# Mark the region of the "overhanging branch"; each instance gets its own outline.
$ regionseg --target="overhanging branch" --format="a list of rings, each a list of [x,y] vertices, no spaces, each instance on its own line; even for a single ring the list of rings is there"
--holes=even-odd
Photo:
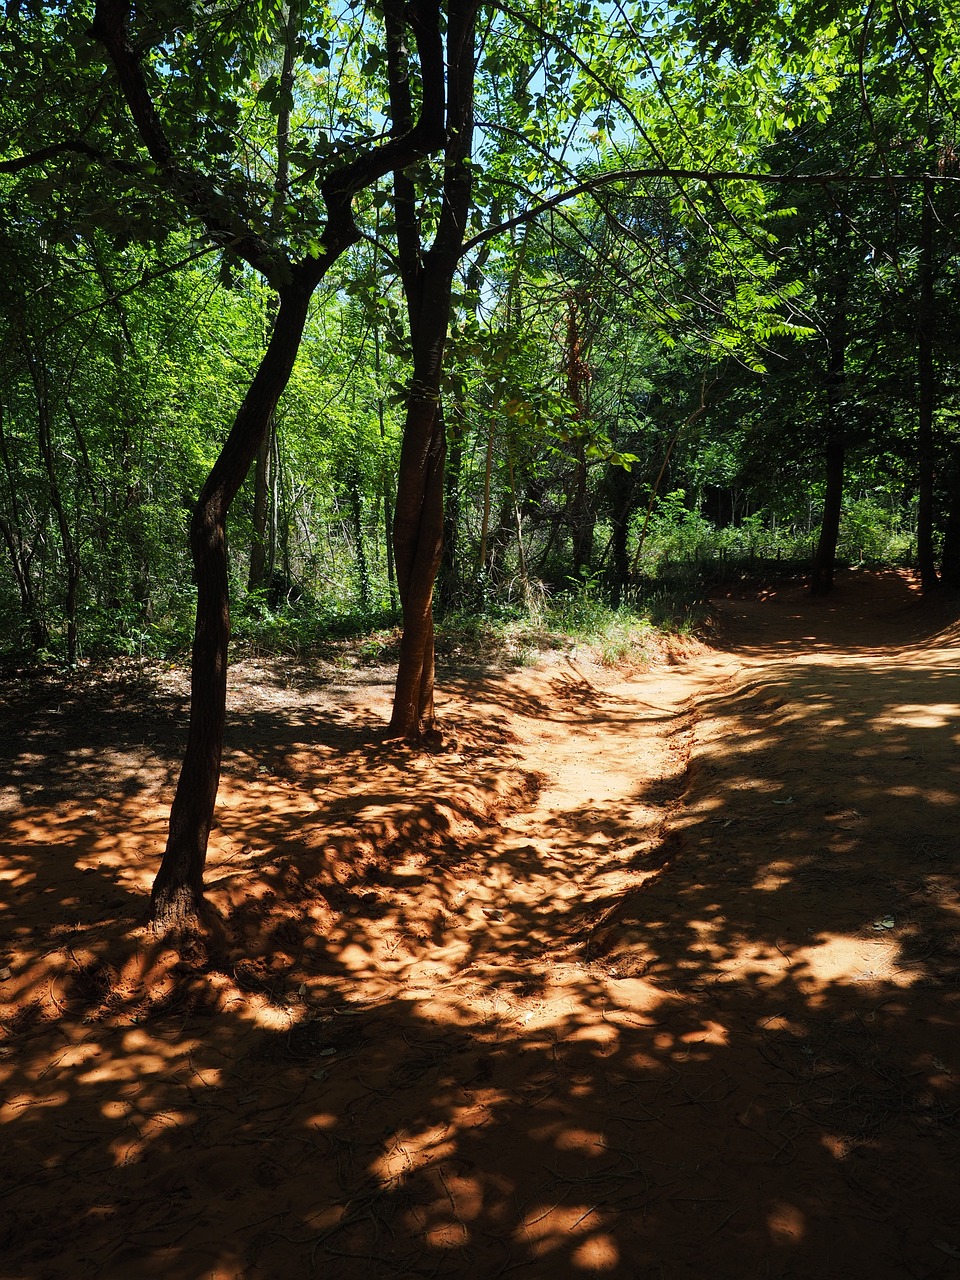
[[[656,178],[703,182],[736,181],[778,185],[817,185],[906,184],[930,181],[941,184],[960,183],[960,176],[924,173],[906,174],[883,173],[857,175],[842,171],[834,171],[815,174],[749,172],[712,169],[701,170],[666,167],[652,167],[612,171],[586,180],[538,202],[523,212],[477,234],[463,245],[463,255],[490,239],[532,220],[582,194],[588,194],[618,182],[633,182]]]

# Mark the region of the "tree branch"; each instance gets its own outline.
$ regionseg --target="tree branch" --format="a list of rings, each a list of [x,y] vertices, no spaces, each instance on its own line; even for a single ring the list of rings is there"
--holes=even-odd
[[[960,177],[927,173],[905,174],[890,173],[855,175],[841,170],[816,174],[745,172],[741,171],[683,169],[667,167],[654,167],[612,171],[584,181],[539,202],[523,212],[477,234],[463,245],[463,254],[494,237],[534,219],[582,194],[588,194],[617,182],[638,181],[655,178],[704,182],[735,181],[788,185],[846,185],[932,182],[960,184]]]

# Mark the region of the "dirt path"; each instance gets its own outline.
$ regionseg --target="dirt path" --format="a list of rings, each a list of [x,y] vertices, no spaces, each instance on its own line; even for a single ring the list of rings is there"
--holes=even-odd
[[[228,951],[179,958],[152,945],[137,924],[162,834],[184,706],[178,673],[147,682],[135,669],[95,688],[35,684],[11,711],[0,755],[0,874],[4,882],[0,967],[5,1198],[0,1209],[0,1278],[157,1277],[263,1280],[292,1276],[934,1277],[960,1275],[958,968],[960,634],[945,603],[920,603],[903,575],[848,576],[830,603],[811,602],[795,590],[717,603],[717,641],[638,673],[612,673],[575,656],[519,672],[447,678],[443,712],[457,739],[433,757],[375,744],[389,694],[386,674],[251,665],[235,673],[221,822],[211,846],[211,895],[228,926]]]

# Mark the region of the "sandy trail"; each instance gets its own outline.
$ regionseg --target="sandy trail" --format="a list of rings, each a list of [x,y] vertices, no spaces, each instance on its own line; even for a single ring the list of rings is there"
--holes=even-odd
[[[46,1277],[527,1276],[932,1277],[958,1274],[960,1209],[956,1165],[960,1096],[958,851],[960,642],[949,603],[919,602],[905,576],[849,574],[830,603],[810,602],[796,589],[717,604],[719,640],[643,671],[612,673],[576,657],[513,673],[459,673],[445,680],[443,713],[457,740],[434,757],[376,744],[389,693],[381,672],[350,677],[274,665],[235,673],[221,822],[211,848],[210,889],[234,939],[227,954],[181,958],[151,944],[137,924],[162,831],[183,703],[176,682],[129,680],[93,690],[34,686],[8,727],[0,870],[5,880],[1,1055],[6,1192],[0,1219],[0,1277]]]

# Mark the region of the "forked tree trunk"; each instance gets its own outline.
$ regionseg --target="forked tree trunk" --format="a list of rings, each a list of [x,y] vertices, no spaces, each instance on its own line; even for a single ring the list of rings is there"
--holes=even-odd
[[[426,253],[421,245],[415,188],[407,172],[394,172],[398,251],[411,331],[413,365],[402,444],[394,518],[394,544],[397,579],[403,619],[403,631],[389,735],[416,741],[433,734],[435,662],[432,598],[443,547],[443,497],[446,442],[440,394],[444,352],[450,317],[453,279],[459,264],[472,191],[470,164],[473,129],[473,84],[475,69],[475,0],[452,0],[448,10],[446,132],[442,204],[435,241]],[[388,49],[391,103],[395,132],[406,132],[413,114],[401,28],[388,10]]]
[[[186,751],[171,811],[168,840],[151,896],[151,922],[159,931],[202,922],[203,912],[203,872],[219,782],[225,717],[227,658],[230,625],[226,541],[228,510],[260,447],[278,400],[289,379],[301,339],[314,282],[300,277],[280,293],[280,305],[271,339],[255,377],[238,412],[228,438],[202,490],[192,520],[190,537],[197,590],[197,608],[192,660],[191,707]]]

